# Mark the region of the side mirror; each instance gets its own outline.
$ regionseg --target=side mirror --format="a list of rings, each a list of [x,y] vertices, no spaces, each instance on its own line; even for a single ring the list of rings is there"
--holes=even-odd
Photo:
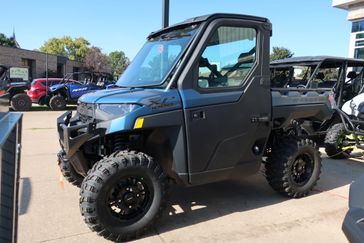
[[[199,65],[199,67],[208,67],[209,66],[209,62],[207,58],[205,58],[201,57]]]

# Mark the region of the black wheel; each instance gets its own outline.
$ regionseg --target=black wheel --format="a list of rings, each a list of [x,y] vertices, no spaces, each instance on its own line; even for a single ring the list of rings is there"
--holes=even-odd
[[[288,136],[281,139],[272,146],[272,151],[267,159],[266,168],[266,178],[273,189],[286,196],[294,198],[298,198],[306,196],[313,188],[319,179],[321,171],[321,159],[318,149],[312,140],[306,139],[300,139]]]
[[[84,177],[77,173],[74,168],[70,162],[70,161],[62,159],[58,159],[58,163],[62,174],[65,179],[70,183],[75,186],[80,187],[82,183]]]
[[[114,241],[123,241],[132,239],[137,237],[144,233],[154,222],[161,215],[166,203],[168,182],[166,177],[162,169],[152,158],[145,154],[132,152],[117,152],[96,163],[85,178],[82,184],[80,194],[80,209],[85,221],[89,228],[105,238]]]
[[[349,157],[349,155],[352,150],[352,149],[343,150],[343,143],[345,139],[346,135],[348,135],[344,127],[344,124],[340,123],[338,123],[329,128],[326,134],[325,139],[325,151],[328,156],[334,159],[343,159]]]
[[[52,97],[51,98],[49,102],[49,105],[52,110],[64,110],[66,107],[66,102],[65,98],[61,95],[56,95]]]
[[[10,102],[11,106],[12,109],[16,111],[28,111],[31,109],[32,103],[31,99],[30,98],[27,94],[23,93],[18,93],[12,97]]]

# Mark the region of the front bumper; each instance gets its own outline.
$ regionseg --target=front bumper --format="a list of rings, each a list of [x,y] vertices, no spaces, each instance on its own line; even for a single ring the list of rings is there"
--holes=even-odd
[[[91,139],[98,136],[100,132],[96,128],[96,122],[90,122],[82,124],[79,124],[77,118],[72,118],[72,111],[68,111],[64,113],[64,114],[57,118],[57,130],[58,132],[60,145],[65,154],[65,158],[69,158],[76,153],[81,146],[86,142]]]

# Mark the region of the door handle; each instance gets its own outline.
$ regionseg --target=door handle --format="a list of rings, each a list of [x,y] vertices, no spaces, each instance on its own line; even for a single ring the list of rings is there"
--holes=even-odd
[[[192,116],[191,115],[192,119],[193,120],[197,120],[204,119],[206,118],[205,111],[199,110],[197,111],[193,111],[191,112]]]
[[[268,116],[254,116],[256,117],[251,117],[251,122],[254,123],[263,123],[270,122],[270,117]]]

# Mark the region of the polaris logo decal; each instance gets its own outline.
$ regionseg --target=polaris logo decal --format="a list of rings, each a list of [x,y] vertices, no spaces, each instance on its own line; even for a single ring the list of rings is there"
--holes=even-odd
[[[73,89],[73,93],[74,92],[84,91],[87,90],[87,87],[83,88]]]
[[[177,98],[173,97],[165,97],[167,98],[155,97],[157,98],[152,98],[148,100],[148,106],[149,106],[153,109],[160,109],[167,108],[171,107],[176,106],[176,103],[173,101]]]

